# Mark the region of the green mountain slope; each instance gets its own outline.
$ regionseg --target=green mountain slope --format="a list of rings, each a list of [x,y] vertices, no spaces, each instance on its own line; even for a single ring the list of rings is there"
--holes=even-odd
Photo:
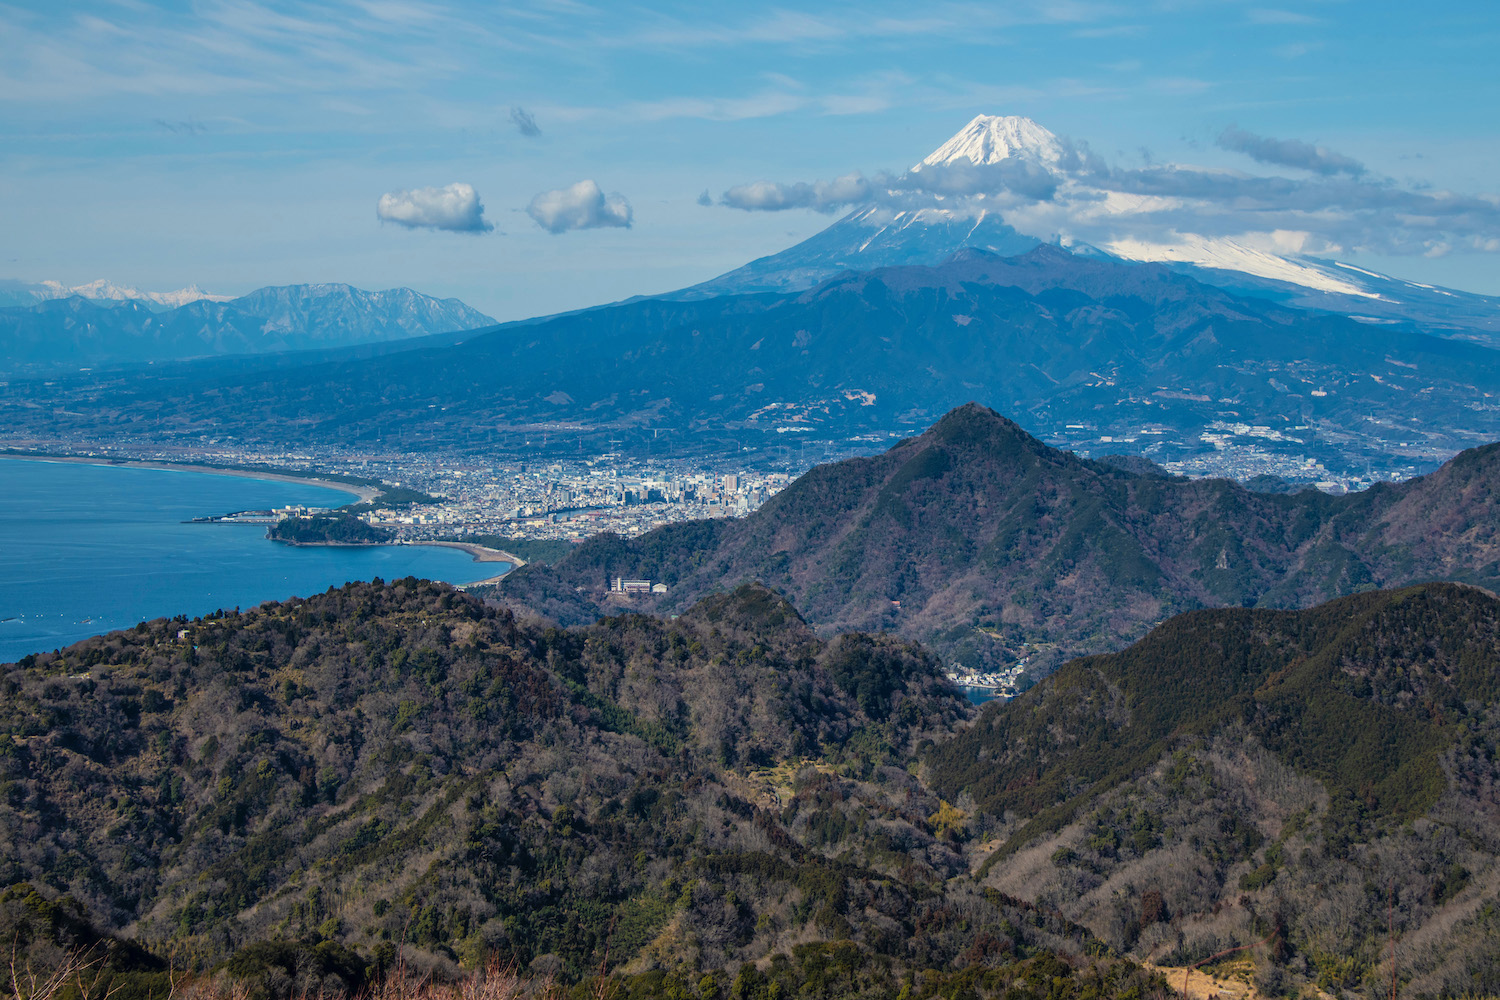
[[[603,606],[613,576],[644,577],[668,583],[667,596],[638,606],[673,611],[722,586],[756,579],[778,588],[822,630],[887,629],[931,643],[942,655],[973,664],[1008,662],[1027,655],[1041,669],[1074,654],[1118,649],[1170,615],[1201,606],[1301,607],[1365,589],[1441,578],[1500,586],[1500,512],[1493,499],[1500,477],[1500,445],[1466,451],[1431,476],[1339,498],[1312,491],[1286,495],[1251,492],[1228,480],[1176,480],[1097,463],[1048,447],[996,413],[971,403],[950,413],[920,437],[899,443],[884,454],[815,468],[746,519],[728,523],[673,525],[629,541],[610,537],[591,540],[554,567],[527,567],[508,576],[500,598],[562,621],[588,621]]]

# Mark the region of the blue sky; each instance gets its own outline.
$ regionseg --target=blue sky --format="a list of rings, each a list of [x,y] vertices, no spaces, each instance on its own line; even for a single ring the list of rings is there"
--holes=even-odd
[[[79,283],[101,277],[155,291],[191,284],[232,295],[263,285],[328,280],[457,296],[500,319],[523,317],[684,286],[783,248],[832,221],[811,209],[753,213],[698,201],[749,181],[799,182],[906,169],[978,114],[1025,114],[1123,169],[1170,162],[1308,182],[1308,171],[1256,159],[1220,140],[1231,127],[1257,139],[1297,140],[1359,163],[1369,190],[1472,199],[1478,210],[1462,230],[1401,247],[1341,245],[1340,258],[1413,279],[1500,295],[1500,234],[1487,222],[1500,208],[1499,6],[1491,2],[1426,5],[1327,0],[1270,6],[1221,0],[1115,3],[1074,0],[973,4],[589,4],[565,0],[497,5],[379,0],[300,4],[245,0],[161,4],[111,0],[0,6],[0,277]]]

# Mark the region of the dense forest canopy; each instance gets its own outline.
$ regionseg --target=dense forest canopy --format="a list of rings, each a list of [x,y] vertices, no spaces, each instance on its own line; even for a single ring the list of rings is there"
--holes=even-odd
[[[395,536],[390,530],[373,526],[346,512],[334,514],[284,518],[268,530],[268,537],[273,540],[298,545],[329,544],[343,545],[378,544],[392,540]]]

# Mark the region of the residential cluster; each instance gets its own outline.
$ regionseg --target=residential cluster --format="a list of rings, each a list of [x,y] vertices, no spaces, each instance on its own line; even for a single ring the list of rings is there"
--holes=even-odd
[[[371,524],[395,530],[401,538],[418,539],[457,534],[489,534],[537,539],[581,539],[607,530],[630,537],[670,523],[708,518],[744,516],[790,483],[790,473],[738,470],[726,472],[659,463],[647,466],[605,458],[573,462],[527,463],[510,466],[452,465],[416,471],[406,462],[401,469],[363,468],[389,482],[440,498],[437,503],[373,511],[362,516]]]
[[[975,671],[957,664],[952,665],[946,672],[948,679],[968,692],[988,698],[1008,699],[1019,695],[1030,659],[1029,655],[1001,670],[991,672]]]

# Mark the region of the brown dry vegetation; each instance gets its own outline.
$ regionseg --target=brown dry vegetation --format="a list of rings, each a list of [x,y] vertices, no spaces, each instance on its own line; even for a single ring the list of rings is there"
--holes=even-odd
[[[447,990],[497,955],[533,986],[549,979],[580,1000],[603,979],[618,996],[696,1000],[890,996],[1035,1000],[1139,1000],[1169,986],[1131,959],[1182,968],[1250,943],[1256,989],[1269,998],[1319,990],[1338,997],[1385,995],[1390,920],[1403,998],[1450,997],[1500,990],[1500,601],[1474,588],[1443,584],[1359,595],[1306,611],[1201,610],[1172,620],[1129,651],[1074,661],[1022,698],[975,713],[941,679],[933,656],[891,636],[818,637],[787,602],[761,586],[708,597],[675,621],[628,614],[569,631],[526,622],[440,585],[404,579],[193,621],[157,621],[13,665],[0,680],[0,901],[0,936],[40,963],[62,962],[73,948],[100,948],[116,1000],[164,998],[174,967],[268,1000],[375,989],[405,963]]]

